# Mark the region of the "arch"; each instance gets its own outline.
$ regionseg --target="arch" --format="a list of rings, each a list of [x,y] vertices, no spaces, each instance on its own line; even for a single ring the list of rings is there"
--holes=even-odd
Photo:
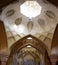
[[[40,55],[39,55],[35,52],[25,51],[27,52],[25,52],[22,54],[20,54],[24,57],[21,58],[24,59],[26,57],[24,56],[30,55],[35,59],[33,59],[36,65],[37,63],[38,65],[38,61],[40,63],[42,59],[41,59]],[[19,57],[21,57],[20,55]]]
[[[26,52],[23,52],[19,55],[20,57],[24,54],[25,57],[28,53],[29,54],[31,55],[35,58],[40,56],[36,53],[34,52],[24,51]]]
[[[31,35],[28,35],[17,41],[16,43],[11,46],[11,52],[8,61],[7,61],[7,65],[12,65],[12,60],[13,60],[13,54],[17,53],[17,51],[20,51],[20,49],[22,49],[24,47],[30,45],[38,50],[38,52],[42,53],[44,55],[45,59],[47,59],[47,61],[45,60],[45,62],[49,62],[48,64],[45,63],[45,65],[50,65],[50,60],[48,59],[48,54],[46,49],[46,45],[43,42],[36,38],[37,38]],[[47,55],[46,54],[47,54]],[[47,57],[46,57],[47,56]]]
[[[43,53],[46,49],[46,45],[41,41],[35,37],[31,35],[28,35],[19,40],[14,44],[12,45],[10,49],[11,49],[14,54],[17,50],[29,45],[32,45],[30,46],[34,47],[42,52]],[[28,39],[28,38],[32,38],[33,39]],[[38,48],[39,46],[39,49]]]
[[[7,52],[8,45],[7,42],[7,38],[5,28],[3,21],[0,20],[0,52]]]

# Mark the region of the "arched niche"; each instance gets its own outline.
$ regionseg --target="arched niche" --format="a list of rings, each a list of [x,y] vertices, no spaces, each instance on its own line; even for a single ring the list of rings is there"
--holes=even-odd
[[[26,63],[28,63],[28,65],[30,65],[31,62],[31,65],[36,65],[34,64],[38,65],[39,61],[40,63],[40,59],[39,55],[33,52],[26,51],[20,54],[18,55],[20,55],[19,58],[17,58],[19,65],[21,65],[21,62],[23,62],[23,65],[24,65],[24,61]],[[29,64],[29,62],[30,62],[30,63]]]
[[[7,51],[8,46],[7,43],[7,38],[5,28],[3,21],[0,20],[0,53],[8,52]]]
[[[29,45],[33,47],[39,51],[37,52],[40,52],[43,56],[44,57],[43,60],[43,64],[41,65],[51,65],[49,57],[46,49],[46,45],[41,41],[35,37],[31,35],[28,35],[19,40],[14,44],[11,46],[11,52],[7,62],[7,65],[13,65],[13,55],[14,55],[23,48]]]

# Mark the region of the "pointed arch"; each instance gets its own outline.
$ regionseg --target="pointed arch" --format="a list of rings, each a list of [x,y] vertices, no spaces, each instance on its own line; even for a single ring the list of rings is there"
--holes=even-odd
[[[21,49],[29,45],[30,45],[38,50],[38,52],[42,53],[45,58],[46,59],[47,59],[48,63],[49,61],[48,65],[50,65],[50,60],[48,59],[48,54],[46,49],[46,45],[41,41],[35,37],[31,35],[28,35],[19,40],[14,44],[11,46],[11,51],[8,61],[7,60],[7,65],[12,65],[13,55],[13,54],[18,53],[16,52],[21,50],[19,49]],[[47,54],[45,57],[46,52]],[[45,64],[46,65],[47,65],[47,63]],[[46,60],[44,61],[46,62]],[[46,56],[47,56],[47,57],[46,57]]]
[[[28,35],[19,40],[14,44],[11,46],[11,51],[14,53],[20,49],[26,46],[30,45],[35,48],[39,50],[43,53],[46,49],[46,45],[41,41],[35,37],[31,35]],[[32,39],[27,39],[30,38]]]
[[[7,38],[5,28],[3,21],[0,20],[0,52],[6,52],[8,47],[7,42]]]
[[[24,57],[28,54],[32,55],[35,59],[37,57],[38,59],[39,55],[37,53],[33,52],[26,51],[24,52],[23,52],[18,56],[22,57],[20,56],[24,55]]]

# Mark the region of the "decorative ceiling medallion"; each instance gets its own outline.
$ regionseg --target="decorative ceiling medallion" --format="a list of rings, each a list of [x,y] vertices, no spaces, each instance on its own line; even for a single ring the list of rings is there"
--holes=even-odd
[[[45,23],[44,19],[38,19],[38,24],[43,28],[45,25]]]
[[[46,15],[50,18],[55,18],[56,16],[54,12],[48,10],[47,12],[46,10]]]
[[[12,16],[15,12],[15,10],[13,9],[9,10],[8,10],[6,14],[7,17]]]
[[[41,12],[42,8],[37,1],[27,1],[23,3],[20,7],[20,12],[27,17],[31,18],[30,19],[37,16],[41,14]]]
[[[17,25],[21,24],[22,18],[21,16],[19,19],[18,17],[15,21],[16,26]]]
[[[33,27],[33,23],[34,22],[30,21],[27,23],[27,27],[29,31],[31,31]]]

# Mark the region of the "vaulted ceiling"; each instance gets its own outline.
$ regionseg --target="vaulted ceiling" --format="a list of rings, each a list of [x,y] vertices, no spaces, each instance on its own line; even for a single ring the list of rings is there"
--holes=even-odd
[[[13,43],[14,43],[23,37],[29,34],[33,35],[42,41],[47,45],[48,48],[49,46],[49,50],[50,50],[52,38],[53,38],[53,35],[55,27],[58,22],[58,9],[56,7],[58,7],[58,0],[41,0],[43,1],[39,0],[35,0],[37,1],[38,1],[38,2],[42,7],[42,13],[40,14],[41,15],[34,18],[33,17],[31,22],[30,22],[28,17],[27,17],[22,14],[21,14],[19,6],[21,6],[19,5],[25,1],[27,0],[0,0],[0,13],[3,7],[3,10],[0,16],[0,18],[3,22],[5,25],[6,32],[7,34],[8,48],[10,48]],[[48,1],[52,3],[56,6],[55,8],[52,4],[46,2],[48,2]],[[32,31],[29,30],[30,28],[31,30]],[[11,3],[13,4],[10,4]],[[11,5],[8,5],[9,4]],[[6,6],[8,7],[5,7]]]

